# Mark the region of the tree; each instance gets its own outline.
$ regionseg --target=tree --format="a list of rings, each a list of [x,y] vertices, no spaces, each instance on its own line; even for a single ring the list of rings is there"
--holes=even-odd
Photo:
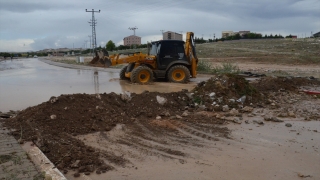
[[[116,48],[115,43],[112,42],[114,41],[109,40],[107,43],[105,48],[107,49],[105,50],[112,51]]]

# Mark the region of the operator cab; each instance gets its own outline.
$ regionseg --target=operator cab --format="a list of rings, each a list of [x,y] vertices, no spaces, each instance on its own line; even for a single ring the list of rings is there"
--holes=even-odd
[[[185,42],[184,41],[176,40],[162,40],[160,41],[152,42],[151,47],[149,53],[149,55],[153,55],[157,57],[158,61],[157,60],[157,65],[159,70],[165,70],[169,65],[171,63],[174,61],[179,61],[188,62],[186,58],[184,47]]]

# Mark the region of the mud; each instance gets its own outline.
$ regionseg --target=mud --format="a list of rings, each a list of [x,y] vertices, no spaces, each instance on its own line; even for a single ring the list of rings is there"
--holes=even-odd
[[[286,121],[293,118],[292,112],[297,119],[319,120],[319,113],[315,110],[320,105],[318,97],[307,95],[298,91],[300,86],[319,86],[319,80],[299,79],[266,78],[250,83],[240,76],[230,75],[213,76],[209,81],[200,82],[195,89],[169,93],[150,92],[146,91],[140,94],[117,94],[113,93],[93,94],[74,94],[52,97],[46,102],[19,112],[17,116],[3,121],[5,126],[13,129],[11,134],[21,141],[31,141],[43,151],[46,155],[62,172],[66,173],[71,177],[77,173],[91,173],[98,174],[113,170],[118,171],[123,168],[130,169],[149,168],[137,162],[142,161],[159,159],[160,163],[169,162],[172,166],[176,163],[180,165],[189,164],[185,167],[190,167],[190,163],[208,167],[213,166],[213,162],[206,159],[203,155],[214,156],[224,150],[224,146],[233,142],[234,135],[227,124],[232,123],[248,124],[256,127],[262,125],[255,122],[262,121],[266,115],[276,116]],[[313,102],[314,105],[300,113],[300,102]],[[162,104],[157,100],[157,96],[165,98],[166,102]],[[230,109],[226,111],[221,107],[227,105]],[[234,113],[230,112],[231,107],[239,112]],[[149,179],[144,176],[135,176],[144,179]],[[208,179],[207,174],[203,179]],[[245,95],[245,100],[241,99]],[[210,152],[205,151],[210,148]]]

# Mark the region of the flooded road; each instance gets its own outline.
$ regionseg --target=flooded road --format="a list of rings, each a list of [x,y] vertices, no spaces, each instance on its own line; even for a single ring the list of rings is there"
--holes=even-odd
[[[207,77],[201,78],[201,77],[188,84],[178,84],[163,82],[157,82],[151,85],[140,85],[132,84],[127,81],[119,80],[119,69],[110,69],[110,71],[102,68],[80,69],[72,69],[54,66],[43,62],[35,58],[30,59],[20,59],[1,61],[0,64],[0,111],[5,112],[12,110],[21,110],[30,106],[34,106],[41,103],[49,100],[51,96],[58,96],[62,94],[67,94],[84,93],[88,94],[101,93],[108,93],[112,92],[119,93],[126,91],[140,93],[146,90],[148,91],[169,92],[179,91],[183,89],[191,90],[199,81],[207,79]]]

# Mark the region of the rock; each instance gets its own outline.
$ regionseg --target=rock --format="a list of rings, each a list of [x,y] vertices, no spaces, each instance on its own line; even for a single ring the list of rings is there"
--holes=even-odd
[[[246,95],[243,96],[236,101],[242,104],[244,104],[244,103],[246,99]]]
[[[292,124],[290,123],[286,123],[285,126],[288,127],[292,127]]]
[[[235,122],[233,123],[241,124],[242,123],[238,117],[225,117],[224,119],[228,121]]]
[[[50,118],[51,119],[53,120],[57,118],[56,115],[51,115]]]
[[[248,114],[248,117],[252,117],[256,116],[252,113]]]
[[[21,144],[25,143],[24,142],[21,138],[19,140],[18,138],[18,143]]]
[[[192,99],[194,93],[186,93],[186,94],[190,100],[191,99]]]
[[[277,116],[280,117],[288,117],[288,113],[284,112],[285,113],[281,113]]]
[[[120,94],[120,98],[121,100],[127,102],[125,101],[130,101],[131,99],[131,93],[127,91],[125,91],[125,92]]]
[[[284,121],[277,118],[278,117],[270,116],[265,116],[264,119],[266,121],[278,122],[282,122]]]
[[[275,103],[271,103],[271,106],[275,106],[276,104]]]
[[[98,99],[102,99],[101,98],[100,94],[96,94],[96,98]]]
[[[184,111],[182,115],[180,116],[184,117],[187,117],[188,115],[188,111]]]
[[[81,166],[78,168],[78,172],[81,173],[85,171],[86,171],[86,167],[85,166]]]
[[[234,108],[232,109],[231,109],[229,113],[231,116],[235,116],[239,114],[239,111]]]
[[[226,112],[229,111],[229,106],[228,105],[224,105],[223,107],[222,105],[222,111]]]
[[[102,171],[98,170],[97,169],[96,174],[101,174],[101,172]]]
[[[152,113],[148,113],[147,116],[148,117],[152,117],[154,115]]]
[[[54,103],[58,101],[58,98],[53,96],[50,98],[50,102],[53,103]]]
[[[80,160],[76,160],[75,163],[74,163],[70,166],[73,168],[78,168],[79,166]]]
[[[84,172],[85,175],[90,175],[90,172]]]
[[[167,101],[167,99],[163,97],[157,95],[156,98],[157,101],[160,105],[164,105]]]
[[[169,111],[168,113],[167,111],[165,114],[166,117],[169,117],[170,115]]]
[[[76,173],[75,172],[74,177],[80,177],[80,173]]]
[[[253,107],[245,106],[246,107],[242,108],[242,111],[247,112],[252,112],[254,108]]]
[[[0,116],[2,118],[10,118],[12,116],[9,114],[5,113],[1,113]]]
[[[182,117],[178,115],[176,115],[177,120],[178,119],[182,119]]]
[[[201,111],[206,110],[206,106],[204,105],[199,105],[198,107],[199,108],[197,109]]]
[[[161,116],[157,116],[156,119],[156,120],[160,120],[161,118]]]
[[[86,168],[87,171],[92,172],[94,171],[94,167],[91,163],[91,165],[87,165]]]
[[[256,123],[260,125],[264,125],[264,122],[260,120],[253,120],[254,123]]]
[[[292,111],[288,111],[288,116],[294,118],[296,118],[296,116],[294,112]]]
[[[209,95],[211,98],[215,96],[217,94],[214,92],[210,93]]]
[[[235,99],[229,99],[228,101],[231,103],[235,103]]]
[[[214,111],[221,111],[221,107],[219,105],[215,105],[213,108]]]

